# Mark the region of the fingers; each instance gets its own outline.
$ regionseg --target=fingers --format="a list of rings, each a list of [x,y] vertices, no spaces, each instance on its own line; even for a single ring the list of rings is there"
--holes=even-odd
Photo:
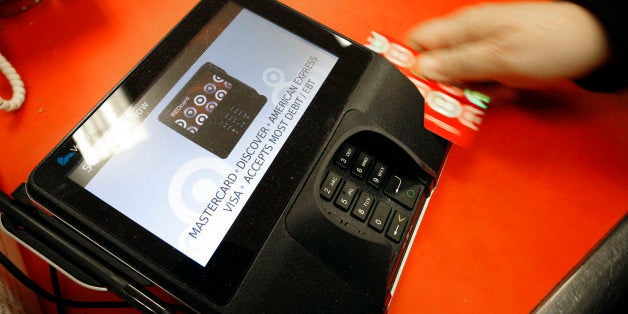
[[[484,40],[471,42],[459,45],[452,49],[440,49],[424,53],[417,61],[416,70],[420,73],[429,78],[438,81],[450,82],[455,81],[480,81],[490,79],[494,79],[505,73],[512,72],[515,65],[509,60],[517,60],[513,53],[506,49],[495,40]]]
[[[424,52],[417,62],[417,66],[414,70],[433,80],[449,82],[456,81],[478,81],[488,78],[492,78],[496,73],[496,63],[500,63],[503,58],[500,47],[494,44],[493,36],[501,31],[503,26],[499,17],[505,15],[498,13],[503,8],[490,4],[485,4],[467,8],[445,17],[432,20],[422,24],[414,29],[409,34],[409,44],[414,48]]]
[[[490,4],[484,4],[471,7],[462,10],[445,17],[431,20],[424,23],[416,27],[409,32],[408,38],[408,42],[411,47],[421,51],[452,47],[464,43],[476,40],[483,37],[491,35],[499,30],[499,23],[495,17],[500,15],[492,13],[500,8]]]
[[[408,42],[423,53],[418,59],[414,71],[433,80],[449,82],[462,81],[497,81],[516,85],[530,81],[544,82],[560,78],[576,78],[588,73],[608,60],[609,48],[603,29],[592,15],[583,8],[570,2],[521,2],[472,6],[447,17],[426,22],[411,31]]]

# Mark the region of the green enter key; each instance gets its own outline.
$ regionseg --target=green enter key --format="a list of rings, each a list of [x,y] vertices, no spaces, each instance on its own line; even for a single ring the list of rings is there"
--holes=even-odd
[[[389,177],[384,189],[384,193],[405,207],[409,210],[414,210],[416,203],[424,189],[424,186],[411,180],[404,177],[393,174]]]

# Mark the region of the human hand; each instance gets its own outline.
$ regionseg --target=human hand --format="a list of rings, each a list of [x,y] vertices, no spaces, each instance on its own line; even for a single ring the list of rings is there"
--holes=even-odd
[[[464,81],[496,81],[516,87],[529,87],[543,84],[562,78],[579,78],[589,73],[606,62],[610,54],[608,42],[603,28],[592,14],[574,3],[558,1],[559,2],[519,2],[495,4],[482,4],[465,8],[448,16],[431,20],[416,27],[409,34],[409,45],[422,52],[414,69],[422,75],[434,80],[447,82]]]

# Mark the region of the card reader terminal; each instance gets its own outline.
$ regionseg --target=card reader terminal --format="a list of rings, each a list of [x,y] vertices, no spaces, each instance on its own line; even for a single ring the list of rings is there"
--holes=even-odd
[[[24,186],[28,200],[44,210],[38,216],[78,244],[77,253],[87,251],[137,281],[156,285],[198,312],[301,312],[305,309],[321,313],[379,313],[386,309],[405,258],[450,144],[423,128],[423,101],[416,87],[392,64],[368,49],[273,1],[227,0],[204,0],[84,118],[35,169]],[[30,237],[33,250],[47,246],[45,239]],[[92,277],[88,270],[78,266],[75,277]],[[56,265],[72,264],[71,260],[58,255]]]

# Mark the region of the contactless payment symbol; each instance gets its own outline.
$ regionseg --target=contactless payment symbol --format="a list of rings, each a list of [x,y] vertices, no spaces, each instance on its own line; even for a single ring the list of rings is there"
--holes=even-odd
[[[160,121],[188,139],[223,159],[227,157],[266,102],[266,97],[258,94],[255,90],[228,74],[222,69],[210,63],[205,63],[192,77],[159,116]]]

